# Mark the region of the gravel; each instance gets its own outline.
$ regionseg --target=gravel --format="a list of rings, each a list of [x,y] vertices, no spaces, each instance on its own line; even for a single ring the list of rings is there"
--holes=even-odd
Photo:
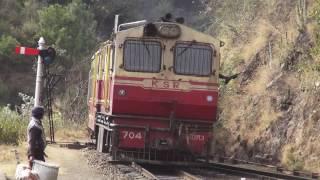
[[[119,164],[112,164],[108,162],[111,160],[111,156],[109,154],[105,153],[100,153],[93,149],[89,148],[85,148],[84,150],[83,148],[83,154],[86,158],[89,166],[96,169],[108,179],[117,180],[134,180],[132,179],[139,180],[143,180],[148,179],[143,176],[135,169],[129,165]]]

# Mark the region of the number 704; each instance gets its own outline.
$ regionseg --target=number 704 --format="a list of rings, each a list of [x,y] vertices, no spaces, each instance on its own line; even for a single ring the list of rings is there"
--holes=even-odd
[[[126,131],[122,131],[123,137],[125,139],[142,139],[142,133],[140,132]]]

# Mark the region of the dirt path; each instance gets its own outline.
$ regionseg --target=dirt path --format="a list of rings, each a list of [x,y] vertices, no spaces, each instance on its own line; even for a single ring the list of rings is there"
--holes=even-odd
[[[83,155],[81,150],[75,150],[66,148],[62,148],[58,145],[53,145],[49,144],[46,149],[46,153],[49,157],[45,160],[49,163],[55,164],[59,165],[59,173],[58,180],[100,180],[111,179],[104,176],[93,168],[91,168],[88,166],[86,158]],[[0,162],[0,169],[11,179],[14,177],[15,168],[16,166],[16,162],[13,158],[12,160]],[[19,154],[20,158],[23,160],[22,164],[26,164],[24,154]]]
[[[74,150],[65,148],[61,148],[57,145],[48,145],[46,149],[46,152],[49,157],[47,158],[47,162],[50,163],[54,163],[59,165],[60,166],[58,179],[61,180],[99,180],[107,179],[107,178],[98,173],[95,169],[91,168],[87,165],[87,160],[83,156],[81,150]]]

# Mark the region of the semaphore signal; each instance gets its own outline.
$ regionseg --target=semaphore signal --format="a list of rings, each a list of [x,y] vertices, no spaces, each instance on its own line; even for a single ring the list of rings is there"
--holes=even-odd
[[[34,106],[39,106],[41,105],[40,98],[42,84],[43,72],[43,64],[45,64],[47,65],[52,63],[55,58],[56,54],[56,53],[55,49],[51,47],[45,48],[45,42],[43,37],[41,37],[38,42],[39,47],[37,48],[32,48],[20,46],[16,46],[15,51],[16,54],[24,55],[33,56],[37,55],[38,57],[36,82],[35,93],[35,101]]]
[[[16,46],[15,51],[16,54],[21,55],[35,56],[37,55],[41,56],[42,59],[45,64],[51,64],[55,58],[56,54],[55,48],[49,47],[46,49],[41,49],[41,50],[34,48],[25,47],[21,46]]]
[[[21,55],[34,56],[38,56],[37,66],[36,81],[35,91],[34,106],[41,106],[41,95],[43,84],[42,86],[44,74],[44,65],[48,65],[52,63],[53,63],[54,59],[55,59],[56,53],[55,49],[51,47],[45,47],[45,41],[43,37],[40,37],[39,41],[38,42],[38,48],[32,48],[20,46],[16,46],[15,51],[15,53]],[[53,126],[52,115],[51,100],[47,100],[49,105],[48,112],[50,127],[50,133],[51,143],[55,142],[54,141],[54,130]],[[49,99],[50,99],[50,94],[48,98]]]
[[[25,55],[39,55],[39,50],[34,48],[23,47],[21,46],[17,46],[15,49],[16,54]]]

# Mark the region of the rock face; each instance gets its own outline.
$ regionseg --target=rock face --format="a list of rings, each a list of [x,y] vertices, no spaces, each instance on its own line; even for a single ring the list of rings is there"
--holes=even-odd
[[[212,151],[213,155],[227,156],[254,161],[285,166],[291,169],[303,169],[313,171],[320,171],[320,146],[317,142],[320,136],[320,93],[319,88],[320,78],[319,61],[312,55],[315,39],[313,30],[308,27],[298,30],[294,22],[295,14],[294,5],[288,1],[282,1],[277,4],[275,10],[270,14],[277,15],[282,12],[283,26],[285,30],[277,29],[281,32],[276,34],[274,29],[268,31],[259,46],[255,46],[256,50],[250,54],[249,58],[238,64],[233,65],[238,72],[242,72],[237,79],[233,80],[227,85],[221,85],[220,92],[220,108],[219,121],[215,124],[214,135],[214,140],[212,144]],[[244,46],[251,46],[250,43],[255,45],[258,40],[262,35],[257,36],[240,47],[234,45],[235,50],[228,49],[228,53],[222,63],[226,64],[233,51],[237,52],[240,58],[245,52],[239,51],[244,49],[249,50]],[[269,19],[268,23],[276,27],[281,27],[276,19]],[[288,33],[288,29],[293,32]]]

